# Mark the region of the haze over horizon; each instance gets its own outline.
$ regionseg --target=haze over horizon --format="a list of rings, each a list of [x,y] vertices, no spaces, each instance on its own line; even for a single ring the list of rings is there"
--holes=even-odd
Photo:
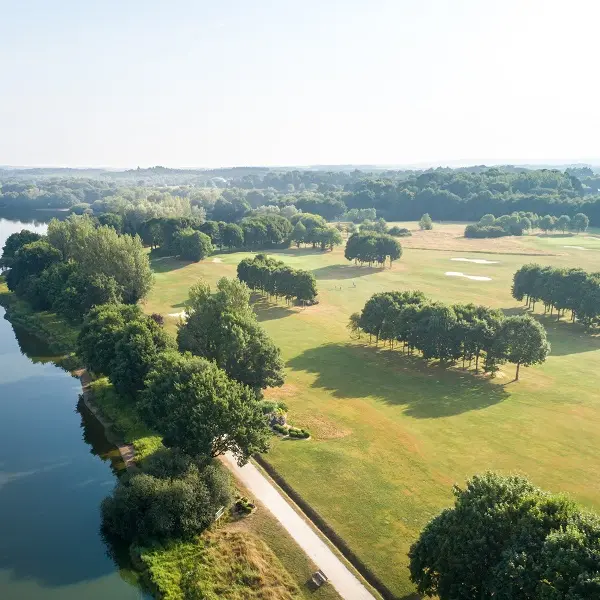
[[[156,0],[90,5],[67,0],[57,2],[0,0],[0,67],[2,74],[0,93],[0,165],[129,168],[158,165],[173,167],[359,165],[419,166],[489,164],[600,164],[596,140],[600,125],[596,102],[598,85],[594,77],[595,32],[600,6],[590,0],[574,0],[567,6],[559,0],[507,0],[503,3],[472,0],[367,0],[282,2],[227,0],[220,2],[177,0],[167,5]]]

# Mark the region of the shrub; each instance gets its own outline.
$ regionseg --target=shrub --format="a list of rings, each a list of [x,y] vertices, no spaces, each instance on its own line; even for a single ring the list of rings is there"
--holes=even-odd
[[[393,236],[396,237],[405,237],[412,236],[412,234],[410,230],[406,228],[401,228],[397,226],[394,226],[389,229],[388,233]]]
[[[214,464],[202,467],[180,451],[165,449],[148,458],[141,473],[123,477],[110,495],[101,504],[104,530],[129,542],[151,543],[171,539],[188,539],[202,531],[212,523],[217,509],[231,502],[231,484],[228,474],[220,467]]]

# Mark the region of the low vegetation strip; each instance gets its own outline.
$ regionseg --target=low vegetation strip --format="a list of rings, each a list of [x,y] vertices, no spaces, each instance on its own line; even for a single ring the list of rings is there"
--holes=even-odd
[[[396,600],[396,597],[371,569],[352,551],[350,547],[335,531],[327,522],[285,479],[263,456],[256,454],[253,459],[262,467],[283,491],[287,494],[309,519],[333,544],[367,582],[386,600]]]

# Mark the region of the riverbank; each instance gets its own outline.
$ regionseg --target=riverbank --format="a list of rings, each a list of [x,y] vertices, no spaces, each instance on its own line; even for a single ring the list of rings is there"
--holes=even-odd
[[[148,586],[157,597],[173,600],[183,600],[188,596],[183,589],[189,585],[196,586],[232,600],[251,598],[257,600],[339,600],[339,596],[331,586],[324,586],[313,593],[305,584],[317,568],[267,509],[255,500],[260,510],[241,520],[230,520],[227,516],[197,539],[188,543],[177,542],[153,549],[132,548],[135,564]],[[141,461],[162,446],[161,437],[148,429],[138,416],[133,404],[125,401],[116,394],[112,385],[106,378],[94,379],[82,369],[75,352],[78,329],[53,313],[34,311],[31,306],[15,297],[0,280],[0,304],[6,307],[8,320],[45,341],[56,355],[62,366],[81,379],[83,403],[103,427],[110,443],[118,447],[125,466],[135,470],[135,461]],[[193,568],[196,575],[192,581],[185,577]],[[248,496],[248,491],[238,485],[241,494]],[[204,565],[201,570],[195,569],[198,564]],[[67,359],[72,368],[65,366]]]

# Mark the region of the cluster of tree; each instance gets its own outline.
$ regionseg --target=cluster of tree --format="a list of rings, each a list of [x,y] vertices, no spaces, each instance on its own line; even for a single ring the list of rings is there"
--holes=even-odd
[[[6,278],[9,289],[30,302],[38,310],[54,310],[73,320],[80,320],[93,306],[109,303],[120,303],[133,304],[145,296],[152,285],[152,276],[147,255],[139,238],[120,234],[107,225],[98,227],[90,217],[73,217],[61,222],[54,219],[49,225],[47,236],[42,237],[26,230],[10,235],[4,247],[1,264],[9,268]]]
[[[367,208],[363,209],[353,208],[345,213],[342,218],[345,221],[349,221],[358,224],[362,223],[365,221],[375,221],[376,217],[376,210],[372,208]]]
[[[112,493],[103,500],[101,507],[104,530],[130,543],[147,544],[177,539],[190,539],[204,530],[213,522],[216,512],[222,507],[230,504],[233,497],[231,482],[226,472],[217,465],[196,460],[177,449],[164,449],[158,451],[143,462],[141,472],[121,476]]]
[[[377,264],[383,267],[388,259],[391,267],[393,261],[399,259],[402,254],[402,248],[398,241],[391,235],[372,232],[364,232],[355,233],[349,237],[346,245],[344,254],[346,259],[362,265],[366,263],[370,266]]]
[[[520,600],[562,599],[567,600],[590,600],[600,598],[600,517],[584,511],[566,497],[544,492],[522,477],[487,473],[468,480],[465,490],[454,486],[455,504],[433,519],[425,528],[410,550],[410,575],[420,594],[437,597],[441,600],[479,600],[485,598]]]
[[[438,219],[476,221],[487,213],[502,214],[523,211],[559,217],[564,214],[572,217],[580,211],[590,216],[592,224],[600,222],[600,176],[583,168],[568,169],[564,172],[556,169],[529,169],[510,166],[496,167],[475,166],[457,169],[441,168],[422,171],[369,169],[307,170],[282,169],[275,171],[257,168],[220,169],[201,171],[169,169],[159,167],[118,172],[63,170],[36,170],[0,171],[0,207],[69,208],[98,215],[105,212],[116,212],[123,216],[127,227],[154,217],[208,215],[215,221],[238,222],[254,209],[266,205],[280,210],[289,207],[317,214],[328,220],[339,219],[354,210],[374,210],[388,220],[417,220],[424,210]]]
[[[249,258],[244,259],[238,264],[237,271],[238,279],[244,283],[252,290],[257,290],[270,296],[274,296],[276,300],[281,297],[285,298],[287,302],[295,301],[310,304],[315,303],[317,294],[316,280],[313,274],[305,270],[291,268],[281,261],[268,257],[264,254],[258,254],[253,259]]]
[[[334,246],[342,244],[342,239],[339,229],[333,227],[329,227],[323,217],[318,215],[307,213],[299,213],[291,218],[293,229],[290,238],[290,242],[295,243],[299,248],[301,244],[312,245],[313,249],[319,246],[323,250],[329,249],[332,250]]]
[[[359,230],[362,233],[371,232],[383,234],[388,232],[388,227],[386,222],[382,217],[374,221],[366,220],[360,225]]]
[[[230,377],[214,360],[177,352],[173,338],[169,337],[151,316],[144,315],[137,305],[104,305],[92,309],[85,318],[78,339],[78,354],[93,373],[107,375],[124,402],[135,402],[139,413],[148,426],[162,435],[167,445],[177,447],[196,459],[205,461],[231,450],[242,464],[255,452],[263,452],[267,449],[269,432],[267,422],[256,394],[251,388]],[[259,342],[243,337],[256,332],[243,331],[228,332],[224,326],[220,332],[223,338],[235,338],[227,349],[222,340],[208,340],[221,345],[222,357],[230,351],[229,364],[234,363],[240,353],[235,354],[240,347],[239,338],[260,352]]]
[[[537,264],[527,264],[520,268],[514,275],[512,289],[512,296],[520,302],[526,297],[527,306],[535,310],[535,304],[539,301],[543,302],[545,314],[549,311],[551,316],[556,309],[557,321],[567,311],[571,311],[572,321],[578,320],[587,327],[600,325],[600,273],[588,273],[581,269],[545,267]]]
[[[551,215],[540,217],[536,213],[526,212],[514,212],[514,213],[496,218],[493,214],[486,214],[476,224],[466,226],[464,236],[471,238],[493,238],[507,236],[520,236],[527,231],[538,228],[545,232],[559,230],[563,232],[572,231],[578,233],[586,230],[589,224],[589,218],[584,213],[577,213],[572,219],[567,215],[562,215],[557,218]]]
[[[190,289],[185,321],[179,324],[177,339],[180,350],[189,352],[213,361],[233,379],[250,387],[258,396],[265,387],[281,386],[283,382],[283,363],[278,349],[259,324],[250,303],[250,291],[247,285],[237,280],[222,278],[217,285],[217,292],[212,294],[208,285],[203,282],[198,283]]]
[[[550,231],[561,231],[563,234],[569,231],[576,233],[580,233],[586,231],[589,225],[589,219],[587,215],[583,213],[577,213],[572,218],[567,215],[562,215],[557,218],[551,215],[546,215],[539,220],[538,227],[546,233]]]
[[[529,315],[505,317],[501,311],[471,304],[463,305],[449,305],[429,300],[420,292],[395,291],[375,294],[366,303],[361,313],[351,315],[348,327],[359,336],[361,331],[375,337],[376,343],[381,339],[392,347],[396,344],[402,344],[402,349],[410,354],[416,350],[420,351],[425,359],[437,359],[443,362],[462,360],[463,364],[475,360],[476,372],[479,367],[480,358],[484,356],[484,372],[496,373],[499,365],[508,361],[516,364],[516,377],[518,381],[520,365],[531,366],[545,361],[550,349],[543,326]]]

